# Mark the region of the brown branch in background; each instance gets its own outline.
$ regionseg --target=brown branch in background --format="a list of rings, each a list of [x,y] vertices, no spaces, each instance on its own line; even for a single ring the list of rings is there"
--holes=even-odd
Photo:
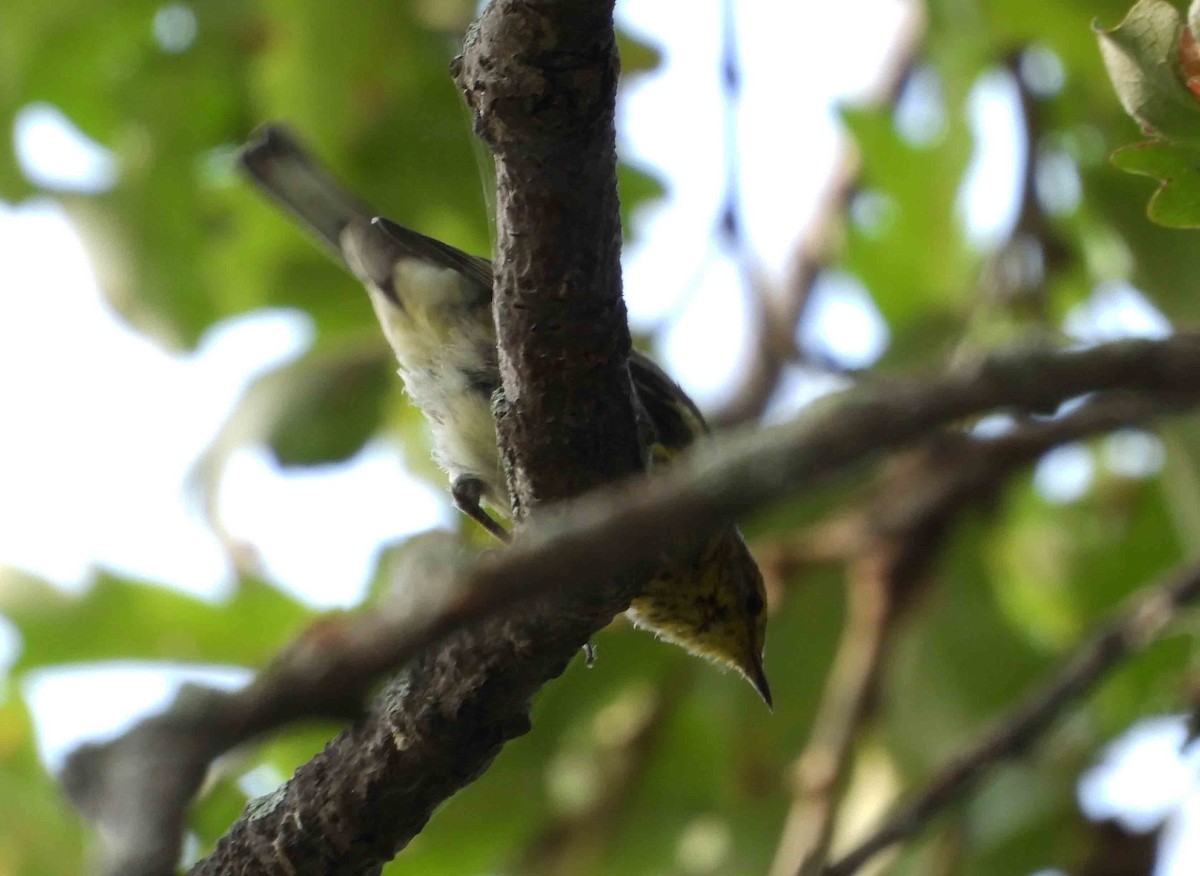
[[[1191,707],[1186,723],[1186,736],[1183,747],[1189,747],[1200,740],[1200,687],[1193,676],[1189,685],[1188,697]]]
[[[998,407],[1043,408],[1090,391],[1120,388],[1147,394],[1136,402],[1161,413],[1194,399],[1200,382],[1200,336],[1178,335],[1165,340],[1121,342],[1069,353],[1039,350],[981,360],[973,366],[929,381],[858,387],[824,403],[793,424],[715,440],[699,453],[658,474],[603,488],[528,527],[513,546],[470,567],[450,603],[427,615],[324,622],[286,651],[245,692],[185,697],[166,715],[149,719],[114,741],[85,749],[72,758],[64,780],[81,809],[97,820],[110,843],[110,873],[163,873],[175,865],[184,811],[213,756],[264,732],[302,717],[355,713],[373,679],[419,654],[401,683],[271,797],[256,801],[197,872],[320,873],[333,859],[369,868],[388,859],[421,829],[433,808],[484,770],[504,742],[528,730],[528,700],[545,681],[558,675],[585,640],[608,622],[625,593],[597,598],[613,580],[637,571],[683,530],[703,529],[806,488],[881,451],[904,445],[958,419]],[[1021,428],[1062,431],[1075,418]]]
[[[795,338],[818,279],[833,254],[838,227],[854,194],[859,190],[860,160],[851,145],[839,160],[807,230],[798,244],[783,287],[776,290],[754,264],[743,237],[733,240],[738,247],[738,261],[752,311],[751,320],[760,336],[753,346],[745,377],[728,402],[710,414],[714,426],[727,428],[758,419],[773,396],[787,364],[804,360],[804,352],[798,348]],[[925,15],[923,4],[913,2],[898,34],[892,52],[881,67],[879,79],[869,91],[868,103],[888,107],[896,102],[917,63],[924,43]],[[726,210],[736,210],[739,202],[735,194],[726,194]],[[736,212],[725,222],[740,231],[744,225]]]
[[[941,433],[897,460],[867,513],[869,530],[877,537],[888,537],[899,546],[894,555],[894,596],[899,610],[915,601],[925,574],[952,527],[964,511],[971,508],[988,508],[1016,470],[1032,465],[1050,449],[1088,437],[1146,423],[1178,411],[1181,407],[1174,399],[1154,400],[1123,392],[1096,396],[1076,409],[1051,420],[1026,420],[1006,434],[991,438],[977,438],[959,433]]]
[[[903,545],[896,555],[896,565],[909,571],[902,577],[905,602],[913,597],[907,593],[938,546],[941,526],[952,521],[965,507],[986,505],[1014,469],[1031,464],[1051,448],[1098,434],[1151,421],[1187,407],[1183,400],[1158,400],[1113,392],[1052,420],[1025,420],[1010,432],[990,439],[953,432],[939,433],[889,463],[889,468],[864,506],[832,517],[782,541],[765,541],[755,545],[765,572],[776,581],[791,579],[807,566],[846,562],[871,551],[873,544],[883,537]]]
[[[852,563],[847,572],[848,615],[806,747],[793,767],[794,799],[785,822],[782,838],[770,871],[771,876],[790,876],[797,871],[797,861],[802,862],[799,872],[808,874],[814,864],[819,867],[824,861],[833,832],[859,728],[873,699],[886,646],[891,620],[889,566],[885,544],[881,543],[877,549]]]
[[[1159,638],[1183,608],[1200,597],[1200,563],[1191,563],[1169,574],[1164,581],[1137,594],[1087,641],[1048,684],[1028,698],[949,763],[909,802],[900,807],[866,838],[844,856],[823,869],[822,876],[850,876],[884,850],[917,834],[935,817],[965,797],[982,777],[1000,762],[1026,752],[1070,705],[1086,694],[1126,657]]]
[[[1088,826],[1090,848],[1078,867],[1072,870],[1073,876],[1151,876],[1158,871],[1157,866],[1161,844],[1162,827],[1142,833],[1131,831],[1116,820],[1106,820]]]
[[[1039,101],[1022,69],[1023,60],[1028,49],[1023,47],[1009,53],[1004,63],[1016,87],[1024,133],[1026,157],[1020,181],[1019,208],[1012,236],[1028,235],[1040,242],[1048,241],[1050,236],[1048,221],[1037,191],[1038,185],[1038,154],[1041,147],[1045,127],[1042,110]]]
[[[1023,47],[1009,53],[1004,60],[1004,66],[1015,86],[1019,109],[1018,115],[1025,148],[1025,159],[1018,190],[1018,210],[1011,232],[989,257],[984,266],[979,283],[981,294],[975,301],[978,314],[998,310],[1010,318],[1016,318],[1038,327],[1046,326],[1050,317],[1047,311],[1046,291],[1056,273],[1069,261],[1070,253],[1048,217],[1038,192],[1039,154],[1043,144],[1044,110],[1024,68],[1029,48]]]
[[[888,642],[890,623],[913,599],[927,569],[963,509],[987,504],[1017,468],[1031,463],[1052,447],[1151,419],[1164,413],[1162,405],[1134,397],[1117,395],[1092,401],[1057,420],[1025,425],[1000,438],[978,439],[957,432],[940,435],[895,459],[868,506],[827,524],[849,563],[849,615],[809,742],[796,764],[795,795],[771,872],[775,876],[815,876],[826,863],[858,730],[868,716]],[[824,535],[819,542],[828,545],[832,539]]]

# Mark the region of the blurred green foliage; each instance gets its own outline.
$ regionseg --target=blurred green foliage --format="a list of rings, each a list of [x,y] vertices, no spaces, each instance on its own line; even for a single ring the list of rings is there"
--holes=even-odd
[[[210,497],[232,450],[265,443],[281,465],[304,466],[347,457],[378,434],[419,449],[406,457],[426,461],[428,435],[402,396],[369,307],[353,283],[234,176],[232,152],[256,124],[272,118],[290,121],[337,171],[394,219],[478,253],[488,251],[489,232],[479,157],[447,68],[476,5],[465,0],[373,0],[348,7],[312,0],[192,3],[51,1],[0,4],[0,126],[10,131],[19,112],[37,101],[51,104],[116,157],[117,183],[99,194],[57,193],[92,247],[109,301],[129,322],[170,348],[190,349],[215,322],[262,307],[297,307],[311,316],[315,339],[305,355],[264,375],[249,389],[197,470]],[[836,265],[863,282],[889,324],[892,340],[881,369],[928,367],[1015,333],[1057,336],[1063,318],[1104,281],[1131,280],[1177,325],[1196,320],[1200,248],[1193,238],[1146,222],[1147,182],[1115,171],[1106,157],[1137,134],[1111,89],[1090,25],[1121,20],[1127,0],[931,0],[923,69],[937,82],[942,126],[913,139],[888,109],[847,107],[842,117],[862,152],[861,211],[852,210],[840,229]],[[507,747],[488,774],[445,805],[393,868],[394,873],[762,873],[769,867],[791,799],[791,767],[808,737],[845,617],[841,569],[804,567],[772,580],[777,603],[767,661],[778,705],[770,718],[745,687],[618,623],[600,638],[595,668],[576,662],[536,702],[533,732]],[[1095,474],[1086,496],[1053,505],[1022,475],[999,503],[961,520],[895,632],[856,783],[918,783],[1047,673],[1099,617],[1196,545],[1200,485],[1192,423],[1171,428],[1164,472],[1133,480],[1107,469],[1100,441],[1088,447]],[[0,611],[21,637],[0,705],[0,874],[78,873],[87,839],[38,760],[21,684],[32,670],[125,658],[259,667],[312,613],[269,583],[246,577],[217,605],[100,571],[78,596],[12,571],[0,574]],[[1074,804],[1074,781],[1103,745],[1140,717],[1182,710],[1194,653],[1190,640],[1177,636],[1133,659],[1061,730],[889,865],[893,873],[1017,874],[1081,861],[1091,834]],[[1000,255],[970,245],[957,204],[974,144],[965,108],[976,83],[996,74],[1026,77],[1035,119],[1031,152],[1081,183],[1078,203],[1037,203],[1043,271],[1021,289],[985,280]],[[226,763],[195,808],[191,826],[200,851],[211,847],[245,803],[319,749],[335,728],[305,726]],[[857,502],[870,491],[861,477],[759,514],[749,532],[766,551],[782,546],[823,511]],[[7,137],[0,139],[0,198],[14,202],[35,195]],[[663,194],[653,178],[623,166],[622,193],[626,212]],[[653,48],[622,39],[627,75],[658,64]],[[194,39],[154,31],[172,24],[170,9],[194,15]],[[444,483],[428,462],[417,462],[418,473]],[[1063,181],[1043,172],[1039,192]]]

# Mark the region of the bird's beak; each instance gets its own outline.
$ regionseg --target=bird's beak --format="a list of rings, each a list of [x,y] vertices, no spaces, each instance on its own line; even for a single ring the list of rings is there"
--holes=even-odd
[[[747,677],[769,709],[773,710],[773,702],[769,684],[763,668],[761,657],[756,655],[752,657]]]

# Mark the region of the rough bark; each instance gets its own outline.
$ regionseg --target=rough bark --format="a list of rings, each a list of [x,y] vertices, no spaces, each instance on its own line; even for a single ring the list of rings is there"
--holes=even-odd
[[[537,504],[575,496],[587,489],[640,470],[642,463],[627,362],[631,345],[621,291],[620,258],[621,232],[617,193],[614,113],[618,63],[612,20],[613,2],[530,2],[526,0],[495,0],[482,15],[454,67],[455,77],[474,113],[476,131],[494,152],[498,189],[497,244],[493,307],[498,333],[501,375],[506,404],[498,425],[516,508],[523,514]]]

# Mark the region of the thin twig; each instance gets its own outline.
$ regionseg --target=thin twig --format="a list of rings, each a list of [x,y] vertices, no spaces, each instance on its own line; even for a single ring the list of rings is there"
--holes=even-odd
[[[1041,331],[1047,331],[1049,321],[1046,293],[1056,274],[1068,259],[1069,253],[1046,213],[1037,189],[1039,170],[1038,160],[1043,138],[1045,110],[1022,72],[1022,59],[1028,49],[1021,47],[1008,53],[1003,63],[1014,83],[1019,107],[1018,117],[1025,154],[1024,164],[1016,192],[1018,197],[1015,221],[1006,239],[998,245],[985,262],[979,281],[979,294],[972,299],[972,312],[966,321],[968,326],[999,311]],[[971,331],[959,344],[967,350],[971,344]]]
[[[807,230],[796,245],[786,279],[778,290],[773,288],[761,271],[754,265],[743,243],[739,257],[739,265],[759,334],[744,379],[729,401],[710,415],[714,425],[725,428],[758,419],[773,396],[788,362],[803,362],[807,355],[797,345],[795,334],[804,317],[818,279],[833,254],[839,224],[859,186],[861,162],[853,146],[848,146],[838,161]],[[888,107],[897,101],[917,62],[924,44],[925,16],[923,4],[915,1],[899,30],[893,47],[881,66],[878,81],[870,88],[866,103]],[[735,213],[732,220],[741,221]]]

